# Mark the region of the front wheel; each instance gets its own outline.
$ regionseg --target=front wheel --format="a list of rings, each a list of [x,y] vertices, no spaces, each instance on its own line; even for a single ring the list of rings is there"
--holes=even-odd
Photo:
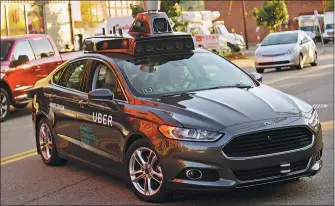
[[[315,52],[314,56],[314,60],[311,64],[311,66],[317,66],[317,54]]]
[[[6,90],[5,90],[1,88],[0,91],[0,103],[1,101],[0,107],[1,105],[0,110],[0,122],[4,122],[8,117],[10,112],[10,101],[9,96]]]
[[[264,69],[258,68],[256,68],[257,73],[264,73]]]
[[[299,62],[296,68],[296,69],[300,70],[303,69],[304,66],[303,57],[304,56],[300,55],[299,60]]]
[[[160,202],[164,200],[168,194],[164,187],[163,174],[159,160],[156,154],[153,150],[148,142],[144,139],[139,139],[132,144],[128,150],[126,156],[127,173],[126,176],[127,182],[136,196],[140,198],[141,200],[149,202]]]
[[[42,118],[42,119],[39,123],[37,135],[38,139],[37,143],[40,150],[42,159],[44,163],[50,166],[63,165],[66,161],[66,160],[59,157],[56,145],[53,134],[51,128],[51,127],[46,118]]]

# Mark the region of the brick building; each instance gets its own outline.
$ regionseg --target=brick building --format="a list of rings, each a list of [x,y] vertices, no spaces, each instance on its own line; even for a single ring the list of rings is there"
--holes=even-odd
[[[245,38],[242,8],[242,0],[233,0],[231,5],[231,1],[205,1],[205,10],[218,11],[220,12],[220,16],[218,20],[223,20],[228,30],[230,31],[234,29],[236,33],[242,33]],[[285,1],[288,9],[289,17],[288,25],[282,25],[282,30],[294,30],[298,28],[295,18],[303,14],[313,14],[313,10],[318,10],[319,13],[322,13],[324,8],[321,0],[292,0],[288,1]],[[260,36],[260,41],[265,37],[267,33],[267,29],[260,27],[258,34],[256,31],[257,25],[252,13],[253,8],[256,7],[261,10],[265,1],[251,1],[245,0],[246,21],[248,37],[248,43],[258,43],[257,36]]]

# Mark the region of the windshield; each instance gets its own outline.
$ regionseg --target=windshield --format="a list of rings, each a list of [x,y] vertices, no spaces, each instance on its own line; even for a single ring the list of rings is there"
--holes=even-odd
[[[12,42],[10,41],[1,41],[1,61],[5,61],[6,59],[12,44]]]
[[[272,45],[287,44],[292,44],[297,42],[298,40],[298,33],[281,33],[283,34],[279,34],[271,35],[267,36],[262,43],[261,46],[268,46]]]
[[[334,24],[327,24],[326,27],[326,29],[334,29]]]
[[[218,26],[218,27],[220,34],[228,34],[229,33],[225,26],[222,25]]]
[[[228,61],[223,58],[211,53],[191,53],[193,54],[173,55],[163,55],[159,57],[155,57],[133,60],[127,60],[117,62],[130,88],[135,95],[145,97],[155,97],[175,94],[179,94],[187,92],[211,89],[222,87],[254,87],[255,85],[252,79],[239,69]]]
[[[299,30],[308,31],[314,32],[315,30],[315,26],[304,26],[299,28],[301,29]]]

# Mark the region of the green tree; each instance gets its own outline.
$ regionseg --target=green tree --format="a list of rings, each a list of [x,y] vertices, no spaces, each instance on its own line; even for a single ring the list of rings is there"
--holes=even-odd
[[[327,12],[328,11],[334,11],[334,0],[327,0],[326,3]]]
[[[271,32],[275,32],[278,26],[289,19],[289,17],[286,4],[285,4],[284,0],[268,0],[270,1],[266,1],[263,5],[263,9],[259,10],[258,8],[254,8],[253,11],[253,15],[257,22],[257,25],[269,28],[270,33]]]
[[[173,21],[174,25],[174,28],[176,31],[185,32],[187,27],[189,23],[188,21],[179,21],[177,18],[182,15],[183,9],[180,5],[180,0],[173,0],[169,1],[161,1],[161,7],[160,11],[165,12],[169,18]],[[141,4],[137,4],[139,5],[130,5],[130,6],[132,10],[132,15],[134,18],[136,17],[138,13],[140,13],[144,11],[143,5]]]

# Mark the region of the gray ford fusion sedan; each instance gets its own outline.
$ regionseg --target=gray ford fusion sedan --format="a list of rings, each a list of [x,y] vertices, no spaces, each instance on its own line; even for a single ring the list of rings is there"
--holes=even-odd
[[[173,33],[144,36],[137,33],[144,30],[141,23],[134,23],[129,35],[94,37],[85,40],[85,54],[63,64],[28,92],[28,97],[33,99],[32,118],[36,135],[37,151],[46,165],[56,165],[65,163],[67,159],[74,159],[124,177],[127,184],[138,197],[146,201],[161,201],[171,192],[177,190],[210,190],[240,188],[282,181],[315,175],[322,168],[322,131],[317,112],[311,105],[296,97],[284,93],[261,83],[261,75],[247,73],[224,58],[208,51],[194,48],[193,40],[190,34]],[[154,12],[145,15],[160,15]]]

